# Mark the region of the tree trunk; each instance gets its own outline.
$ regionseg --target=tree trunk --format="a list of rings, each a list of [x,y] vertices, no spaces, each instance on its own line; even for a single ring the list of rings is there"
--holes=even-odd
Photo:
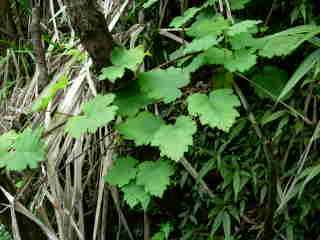
[[[108,30],[108,26],[106,21],[103,15],[97,8],[96,4],[94,0],[65,0],[67,8],[67,12],[70,17],[72,26],[74,29],[76,34],[80,39],[82,44],[89,54],[92,59],[95,66],[98,70],[105,66],[110,64],[110,58],[111,52],[114,42],[111,34]]]

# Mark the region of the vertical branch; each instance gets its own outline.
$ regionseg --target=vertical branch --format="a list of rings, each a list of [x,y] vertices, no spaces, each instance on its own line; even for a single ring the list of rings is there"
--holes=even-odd
[[[108,26],[103,14],[97,9],[95,5],[94,0],[65,0],[67,8],[67,12],[70,18],[72,26],[74,29],[76,34],[80,39],[83,46],[88,52],[94,63],[97,69],[99,69],[106,65],[110,64],[110,57],[112,48],[114,44],[114,41],[111,34],[108,29]]]
[[[40,16],[40,8],[39,6],[35,6],[32,10],[32,19],[30,29],[31,37],[33,45],[35,57],[36,57],[36,67],[37,67],[39,71],[39,75],[38,82],[40,88],[43,88],[48,82],[48,72],[47,65],[45,57],[45,52],[42,44],[41,37]]]

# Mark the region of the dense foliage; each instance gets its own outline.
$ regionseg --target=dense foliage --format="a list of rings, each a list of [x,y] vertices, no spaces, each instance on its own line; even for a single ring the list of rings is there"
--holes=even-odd
[[[161,240],[172,239],[190,240],[225,239],[308,239],[320,234],[317,226],[319,218],[319,177],[318,140],[320,128],[319,113],[319,97],[320,29],[317,2],[305,0],[288,1],[230,0],[185,1],[149,0],[124,3],[126,11],[119,10],[121,17],[113,32],[118,41],[112,50],[109,62],[100,70],[95,69],[86,51],[78,45],[69,29],[64,29],[67,19],[60,12],[43,22],[49,26],[42,38],[47,52],[50,80],[38,95],[35,81],[30,82],[19,80],[18,74],[28,76],[40,70],[33,67],[30,40],[6,40],[6,36],[0,35],[0,41],[6,46],[1,50],[0,67],[3,67],[0,93],[3,106],[11,104],[10,99],[17,102],[16,90],[25,91],[22,109],[16,106],[27,120],[0,129],[0,174],[8,175],[16,191],[13,196],[31,209],[15,210],[33,220],[47,236],[55,232],[59,239],[91,239],[93,233],[94,239],[143,239]],[[9,6],[21,14],[22,22],[32,17],[29,1],[16,1]],[[5,230],[0,228],[0,239],[10,239]],[[116,35],[128,29],[127,40]],[[12,231],[18,231],[10,217]],[[20,72],[10,68],[13,61]],[[9,202],[8,192],[2,188],[3,193]],[[115,204],[108,202],[108,191]],[[30,187],[28,198],[23,196]]]

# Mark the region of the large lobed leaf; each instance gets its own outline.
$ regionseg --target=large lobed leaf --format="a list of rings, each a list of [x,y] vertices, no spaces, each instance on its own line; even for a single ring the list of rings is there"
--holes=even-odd
[[[211,92],[209,96],[203,94],[197,93],[189,96],[187,100],[188,104],[188,110],[191,115],[195,116],[199,116],[202,124],[207,124],[213,128],[217,127],[219,129],[228,132],[234,123],[239,114],[235,108],[236,107],[240,106],[240,102],[237,97],[233,94],[231,89],[219,89]]]
[[[184,153],[188,151],[188,147],[193,145],[193,135],[197,129],[196,125],[191,118],[185,116],[181,116],[176,119],[176,123],[173,125],[165,125],[161,126],[154,136],[151,143],[154,146],[159,146],[162,156],[166,156],[176,161],[178,161],[183,157]]]
[[[104,126],[114,119],[117,111],[118,107],[113,105],[110,106],[116,96],[113,94],[108,94],[106,95],[98,95],[94,98],[83,105],[82,109],[84,115],[71,117],[68,121],[65,128],[66,132],[70,134],[73,138],[80,138],[80,136],[86,133],[95,133],[98,128]]]
[[[7,170],[20,171],[24,170],[29,167],[32,168],[36,168],[39,162],[43,161],[45,157],[45,146],[41,139],[42,129],[37,129],[33,131],[29,128],[28,128],[21,133],[22,134],[17,135],[12,132],[10,132],[0,137],[0,142],[1,146],[0,153],[0,167],[6,167]],[[2,143],[4,139],[8,140],[7,144]]]

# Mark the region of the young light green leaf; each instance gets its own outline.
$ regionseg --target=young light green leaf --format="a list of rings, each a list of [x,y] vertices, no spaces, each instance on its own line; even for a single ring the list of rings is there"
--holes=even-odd
[[[166,156],[176,161],[178,161],[183,157],[184,153],[188,151],[188,147],[193,144],[193,140],[192,135],[196,132],[197,128],[195,123],[193,122],[191,118],[185,116],[181,116],[176,119],[176,123],[173,125],[167,125],[161,126],[155,134],[153,139],[151,143],[154,146],[158,146],[161,152],[161,156]]]
[[[229,36],[233,36],[237,35],[241,33],[248,32],[249,29],[255,26],[260,23],[261,23],[261,21],[251,20],[245,20],[235,24],[228,29],[227,33]]]
[[[183,52],[185,54],[206,50],[219,43],[219,41],[215,35],[208,35],[200,38],[196,39],[195,39],[190,43],[186,45],[186,47]]]
[[[189,96],[187,100],[188,104],[188,110],[191,115],[195,116],[199,116],[202,124],[207,124],[213,128],[217,127],[219,129],[228,132],[234,123],[239,114],[235,108],[240,106],[240,102],[237,97],[233,94],[231,89],[219,89],[211,92],[208,98],[208,95],[197,93]]]
[[[174,173],[174,169],[173,168],[168,161],[161,160],[160,162],[160,160],[155,162],[148,161],[144,162],[139,165],[139,169],[136,180],[138,185],[144,186],[145,191],[154,196],[162,197],[163,194],[167,187],[170,183],[170,175],[171,177]]]
[[[233,36],[229,39],[229,41],[232,47],[232,49],[237,50],[244,48],[249,47],[253,45],[255,40],[252,35],[251,33],[247,32],[243,32],[238,34],[237,34]]]
[[[82,106],[83,115],[71,117],[68,121],[65,128],[66,132],[70,134],[73,138],[80,138],[80,136],[88,132],[91,133],[95,133],[98,128],[104,126],[114,119],[117,111],[118,107],[113,105],[110,106],[116,96],[113,94],[108,94],[106,95],[99,95],[89,101]]]
[[[68,79],[64,74],[58,81],[54,83],[49,85],[42,93],[38,99],[33,103],[32,107],[32,111],[34,112],[38,112],[46,109],[48,105],[52,100],[55,96],[59,90],[64,89],[68,84]]]
[[[277,101],[279,101],[283,99],[295,86],[315,65],[316,63],[320,62],[320,49],[317,49],[312,53],[305,59],[304,60],[296,70],[292,76],[282,90],[277,99]]]
[[[130,183],[122,188],[121,190],[123,191],[124,195],[124,199],[128,205],[132,208],[139,204],[139,202],[142,206],[144,210],[146,210],[148,206],[151,199],[150,195],[145,191],[143,186],[138,185],[134,183]]]
[[[12,146],[12,149],[6,149],[10,151],[0,152],[0,168],[5,166],[7,170],[20,171],[24,170],[29,167],[32,168],[36,168],[39,162],[43,161],[45,157],[45,146],[41,139],[42,129],[37,129],[33,131],[29,128],[26,128],[22,133],[15,137],[13,133],[5,136],[11,141],[15,138],[15,140]],[[7,147],[10,145],[2,146],[3,147]]]
[[[137,47],[132,49],[126,49],[122,47],[115,47],[112,51],[111,57],[111,61],[113,65],[120,66],[124,68],[126,68],[132,71],[136,71],[141,63],[142,63],[145,56],[144,48],[141,44]]]
[[[169,103],[175,100],[181,96],[181,92],[179,88],[181,88],[189,84],[190,80],[189,72],[186,72],[179,68],[174,68],[172,67],[165,70],[160,69],[154,70],[147,72],[141,73],[138,78],[138,82],[142,91],[150,98],[155,99],[163,99],[164,103]]]
[[[114,105],[118,106],[119,109],[118,109],[117,113],[122,116],[133,116],[137,114],[141,108],[143,108],[154,102],[154,100],[148,97],[147,94],[141,92],[140,88],[136,82],[130,84],[126,87],[122,89],[115,93],[116,97],[114,101]]]
[[[164,125],[164,121],[160,118],[149,112],[143,112],[134,118],[129,119],[125,122],[118,125],[117,128],[122,135],[127,139],[132,140],[134,140],[137,146],[142,145],[146,145],[150,144],[150,143],[154,137],[155,133],[159,130],[160,127]]]
[[[228,20],[227,20],[222,16],[220,15],[216,15],[218,16],[210,17],[206,17],[198,18],[191,26],[186,32],[188,36],[199,38],[209,35],[213,35],[217,36],[223,33],[223,31],[227,30],[228,29],[230,24]]]
[[[127,184],[129,184],[130,181],[136,177],[137,171],[136,165],[138,164],[138,161],[132,157],[128,156],[129,157],[123,157],[117,158],[113,165],[110,169],[105,177],[104,176],[105,181],[112,185],[120,187],[122,187]]]
[[[226,239],[230,239],[231,235],[231,218],[229,214],[225,211],[224,211],[222,219],[224,232],[225,236]]]
[[[123,76],[125,72],[125,68],[121,66],[112,66],[104,68],[101,71],[101,73],[98,78],[100,80],[104,80],[108,79],[110,82],[115,83],[116,80],[123,77]]]
[[[194,7],[188,9],[184,12],[183,16],[179,16],[174,18],[171,22],[169,26],[171,27],[178,28],[183,26],[184,25],[196,15],[202,8]]]

